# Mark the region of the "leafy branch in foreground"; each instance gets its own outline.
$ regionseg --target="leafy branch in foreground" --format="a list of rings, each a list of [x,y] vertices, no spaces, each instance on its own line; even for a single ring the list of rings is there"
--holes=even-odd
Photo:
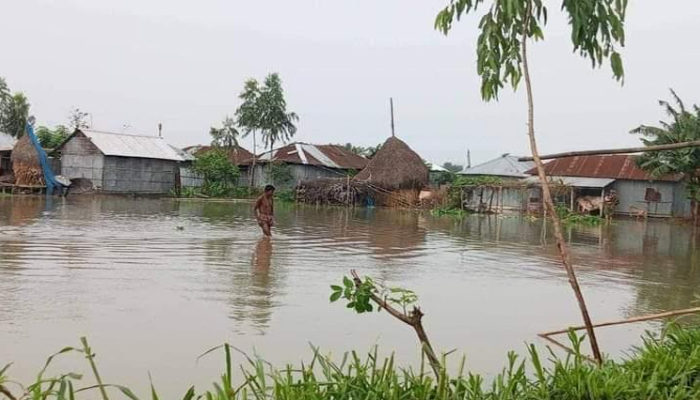
[[[361,279],[355,270],[351,271],[352,278],[344,277],[342,286],[334,285],[330,287],[332,291],[330,301],[335,302],[342,298],[347,300],[346,307],[352,309],[359,314],[372,311],[376,305],[378,311],[385,310],[393,317],[413,328],[417,335],[423,351],[429,362],[436,376],[440,376],[443,369],[441,364],[435,353],[422,323],[423,314],[420,308],[416,305],[418,298],[414,292],[403,288],[390,288],[376,283],[370,278]],[[412,305],[412,310],[408,310]],[[400,307],[400,310],[395,307]]]
[[[453,22],[464,15],[476,13],[478,6],[485,3],[491,4],[486,13],[482,15],[479,24],[480,34],[477,41],[477,72],[481,79],[481,96],[486,101],[497,99],[500,90],[507,82],[516,90],[522,78],[525,83],[527,98],[528,119],[527,130],[531,151],[540,180],[545,210],[552,218],[557,246],[571,286],[577,300],[586,327],[594,357],[601,365],[603,360],[590,316],[576,276],[562,228],[551,193],[542,161],[539,156],[535,134],[534,99],[528,59],[527,45],[530,40],[544,40],[543,28],[548,21],[548,12],[543,0],[450,0],[449,5],[439,12],[435,21],[435,28],[446,34],[451,30]],[[625,39],[624,28],[627,0],[562,0],[562,9],[567,16],[571,31],[571,39],[575,51],[592,62],[593,67],[599,66],[609,58],[614,78],[621,82],[624,76],[622,60],[617,48],[624,46]]]

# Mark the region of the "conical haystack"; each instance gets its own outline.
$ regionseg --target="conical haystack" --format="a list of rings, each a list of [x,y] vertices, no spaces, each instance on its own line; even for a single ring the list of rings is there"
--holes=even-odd
[[[380,149],[367,165],[355,178],[356,181],[365,182],[377,187],[390,191],[401,189],[407,189],[418,190],[426,186],[429,181],[429,170],[420,156],[416,153],[404,142],[394,137],[390,137],[385,142]]]
[[[12,167],[14,172],[15,180],[15,185],[44,185],[43,174],[37,151],[30,139],[27,135],[23,135],[17,142],[13,149],[11,156]]]

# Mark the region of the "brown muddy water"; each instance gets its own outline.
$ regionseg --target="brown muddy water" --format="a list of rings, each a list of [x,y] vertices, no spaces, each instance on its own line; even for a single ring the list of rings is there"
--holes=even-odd
[[[416,363],[420,353],[412,331],[383,313],[358,316],[329,301],[330,287],[352,268],[389,284],[411,288],[419,294],[428,332],[438,350],[466,354],[469,369],[491,375],[504,365],[507,350],[525,351],[525,342],[541,343],[535,333],[580,323],[580,316],[551,240],[542,221],[517,217],[474,216],[459,220],[406,211],[279,206],[274,239],[264,242],[247,203],[214,203],[116,198],[70,198],[66,199],[0,198],[0,364],[12,361],[11,376],[26,381],[32,380],[48,355],[67,345],[78,345],[83,334],[91,340],[104,380],[144,389],[150,371],[156,384],[167,397],[183,393],[189,384],[206,385],[223,369],[219,355],[196,361],[197,355],[225,341],[278,365],[310,358],[309,342],[334,355],[352,349],[366,351],[376,344],[384,354],[395,351],[404,364]],[[700,290],[700,255],[690,227],[663,221],[620,220],[607,227],[569,229],[568,237],[593,319],[601,321],[689,307]],[[646,329],[658,329],[658,323],[599,329],[601,345],[605,352],[620,358]],[[84,359],[67,355],[59,366],[85,372]]]

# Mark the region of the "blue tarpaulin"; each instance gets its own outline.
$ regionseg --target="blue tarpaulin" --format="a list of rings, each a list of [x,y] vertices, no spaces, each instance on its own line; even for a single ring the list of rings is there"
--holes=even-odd
[[[35,148],[37,152],[46,184],[47,194],[51,195],[54,189],[62,189],[64,185],[57,181],[55,176],[48,162],[47,156],[43,148],[35,135],[33,126],[27,122],[25,131]]]

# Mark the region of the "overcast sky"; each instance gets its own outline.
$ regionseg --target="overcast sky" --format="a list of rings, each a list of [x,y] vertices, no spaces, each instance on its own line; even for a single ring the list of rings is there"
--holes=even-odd
[[[263,78],[268,72],[280,72],[290,108],[300,115],[296,140],[315,143],[346,143],[371,145],[383,142],[390,133],[388,99],[394,97],[397,135],[431,162],[464,162],[467,147],[476,163],[505,153],[528,154],[526,135],[526,106],[523,92],[504,91],[499,102],[483,103],[475,70],[476,19],[462,20],[447,38],[433,30],[434,16],[448,0],[33,0],[0,0],[0,72],[13,90],[25,92],[40,124],[66,124],[69,110],[76,106],[91,113],[94,129],[140,134],[157,135],[157,123],[163,122],[165,139],[177,146],[207,143],[209,126],[215,125],[239,106],[238,95],[247,77]],[[663,117],[656,100],[668,97],[668,88],[674,87],[688,103],[700,103],[700,52],[696,46],[700,31],[700,2],[689,0],[631,0],[628,9],[627,44],[623,52],[627,76],[623,87],[614,81],[608,68],[591,70],[590,63],[572,54],[568,30],[557,1],[548,1],[551,20],[545,31],[546,40],[534,46],[531,59],[536,103],[536,126],[542,152],[625,146],[638,142],[628,131],[640,123],[654,123]],[[242,144],[251,149],[250,139]]]

